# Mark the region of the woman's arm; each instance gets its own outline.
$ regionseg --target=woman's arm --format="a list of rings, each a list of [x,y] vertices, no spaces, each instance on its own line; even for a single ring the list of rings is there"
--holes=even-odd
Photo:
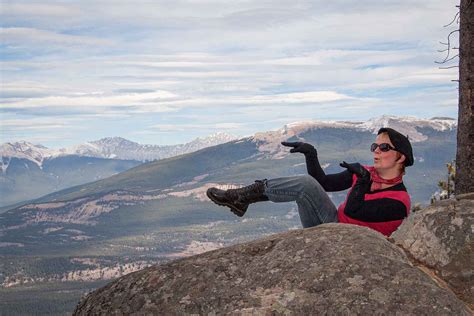
[[[325,174],[320,165],[317,155],[317,150],[311,144],[302,142],[281,142],[281,144],[288,147],[293,147],[290,151],[292,153],[299,152],[305,155],[307,170],[309,175],[316,179],[327,192],[341,191],[350,188],[352,184],[352,174],[346,170],[346,171],[340,173],[328,175]]]
[[[316,153],[308,154],[305,155],[308,174],[315,178],[327,192],[341,191],[350,188],[352,184],[352,173],[347,170],[339,173],[326,175],[321,167]]]

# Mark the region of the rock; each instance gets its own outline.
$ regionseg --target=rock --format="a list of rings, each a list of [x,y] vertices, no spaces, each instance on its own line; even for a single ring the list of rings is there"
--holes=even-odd
[[[474,199],[451,199],[438,202],[420,211],[411,214],[391,236],[396,244],[404,249],[409,255],[422,264],[434,270],[435,274],[445,281],[454,292],[472,308],[474,307]]]
[[[456,195],[456,199],[458,200],[467,199],[474,200],[474,192],[470,192],[468,193],[460,194]]]
[[[217,250],[159,265],[126,275],[86,296],[76,308],[74,315],[107,314],[141,314],[180,315],[186,314],[213,315],[306,315],[313,314],[345,315],[354,314],[379,315],[391,314],[404,315],[470,315],[469,309],[450,291],[440,287],[426,274],[412,265],[403,250],[386,240],[383,235],[368,228],[344,224],[326,224],[316,227],[291,231],[270,236],[262,239]]]

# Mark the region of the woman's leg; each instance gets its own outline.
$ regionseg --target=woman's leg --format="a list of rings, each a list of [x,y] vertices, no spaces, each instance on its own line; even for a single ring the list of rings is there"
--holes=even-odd
[[[327,194],[317,180],[307,174],[303,176],[296,176],[286,177],[264,180],[265,188],[264,194],[268,197],[270,201],[277,202],[285,202],[296,201],[297,204],[301,222],[304,228],[315,226],[324,223],[337,222],[337,209]]]

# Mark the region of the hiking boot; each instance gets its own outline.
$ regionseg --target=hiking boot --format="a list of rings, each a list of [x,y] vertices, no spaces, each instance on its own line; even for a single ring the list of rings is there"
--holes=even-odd
[[[241,188],[237,189],[221,190],[214,187],[208,189],[206,193],[209,199],[215,203],[222,206],[226,206],[230,208],[233,213],[240,217],[244,215],[248,208],[249,204],[261,201],[269,201],[268,197],[264,193],[265,188],[263,180],[256,180],[254,184]]]

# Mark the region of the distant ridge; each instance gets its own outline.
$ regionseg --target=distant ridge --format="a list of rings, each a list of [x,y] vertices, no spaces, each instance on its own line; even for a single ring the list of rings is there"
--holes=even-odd
[[[8,166],[9,160],[14,157],[30,160],[41,168],[44,160],[50,158],[72,155],[97,158],[144,161],[150,161],[167,158],[196,151],[206,147],[217,145],[236,139],[236,136],[225,133],[216,133],[205,137],[199,137],[190,142],[183,144],[162,146],[158,145],[140,144],[121,137],[108,137],[65,148],[57,149],[50,149],[42,145],[36,145],[26,141],[21,141],[13,143],[5,143],[0,146],[0,154],[2,157],[2,169],[4,173]]]
[[[281,141],[305,141],[317,145],[328,159],[338,160],[343,158],[340,148],[352,148],[354,144],[363,144],[367,149],[380,127],[392,127],[409,136],[414,146],[418,147],[415,156],[416,160],[432,170],[453,159],[452,151],[456,144],[451,141],[455,131],[456,121],[452,119],[422,119],[411,117],[381,116],[364,122],[338,121],[309,121],[289,123],[277,130],[259,132],[254,135],[229,141],[232,137],[222,133],[205,138],[199,138],[187,144],[171,146],[143,145],[118,137],[105,138],[63,150],[54,150],[24,142],[3,145],[0,151],[2,157],[0,165],[2,169],[0,191],[3,196],[0,206],[12,205],[18,202],[37,198],[75,186],[93,182],[104,181],[87,187],[87,192],[76,192],[70,196],[75,196],[107,190],[121,190],[140,191],[144,189],[144,182],[149,190],[154,190],[160,181],[163,186],[172,185],[184,180],[192,182],[194,177],[209,173],[217,167],[216,162],[222,158],[220,167],[238,166],[245,162],[240,160],[251,161],[283,159],[288,156],[288,148],[281,145]],[[351,151],[350,156],[355,160],[366,156],[358,156],[363,152]],[[436,153],[427,150],[434,142],[441,142],[436,147]],[[421,199],[425,199],[428,187],[419,191]],[[148,161],[143,168],[138,168],[144,161]],[[125,171],[137,166],[129,173]]]
[[[457,127],[457,121],[452,118],[439,118],[423,119],[407,116],[395,116],[383,115],[383,116],[372,118],[364,122],[358,121],[335,121],[311,120],[288,123],[278,130],[265,132],[256,133],[251,139],[256,142],[261,144],[258,151],[268,152],[272,152],[277,155],[274,157],[279,157],[278,152],[283,153],[287,152],[281,148],[280,142],[294,136],[300,135],[305,131],[316,129],[329,128],[333,128],[352,129],[356,131],[367,131],[375,135],[381,127],[390,127],[395,129],[404,135],[408,135],[412,143],[422,142],[427,140],[428,136],[419,131],[418,128],[430,128],[437,131],[450,131]]]
[[[429,120],[456,120],[456,119],[448,117],[433,117]]]
[[[140,144],[121,137],[109,137],[61,149],[50,149],[41,145],[36,145],[26,141],[21,141],[13,143],[0,144],[1,166],[3,173],[8,167],[9,160],[14,157],[31,160],[41,168],[45,159],[71,155],[99,158],[111,159],[132,160],[144,162],[167,158],[196,151],[208,147],[217,145],[238,139],[238,137],[226,133],[220,132],[204,137],[199,137],[190,142],[183,144],[159,146],[161,145]],[[421,142],[428,138],[416,129],[427,127],[440,131],[451,130],[457,126],[457,120],[449,117],[433,117],[429,119],[421,119],[416,117],[383,115],[379,117],[372,118],[364,122],[358,121],[334,121],[312,120],[288,123],[276,131],[260,132],[250,137],[257,141],[263,139],[268,143],[269,139],[274,138],[278,140],[282,136],[296,135],[305,130],[319,128],[353,128],[359,130],[365,130],[375,134],[380,127],[391,127],[410,137],[412,142]],[[276,134],[280,136],[275,138]]]

